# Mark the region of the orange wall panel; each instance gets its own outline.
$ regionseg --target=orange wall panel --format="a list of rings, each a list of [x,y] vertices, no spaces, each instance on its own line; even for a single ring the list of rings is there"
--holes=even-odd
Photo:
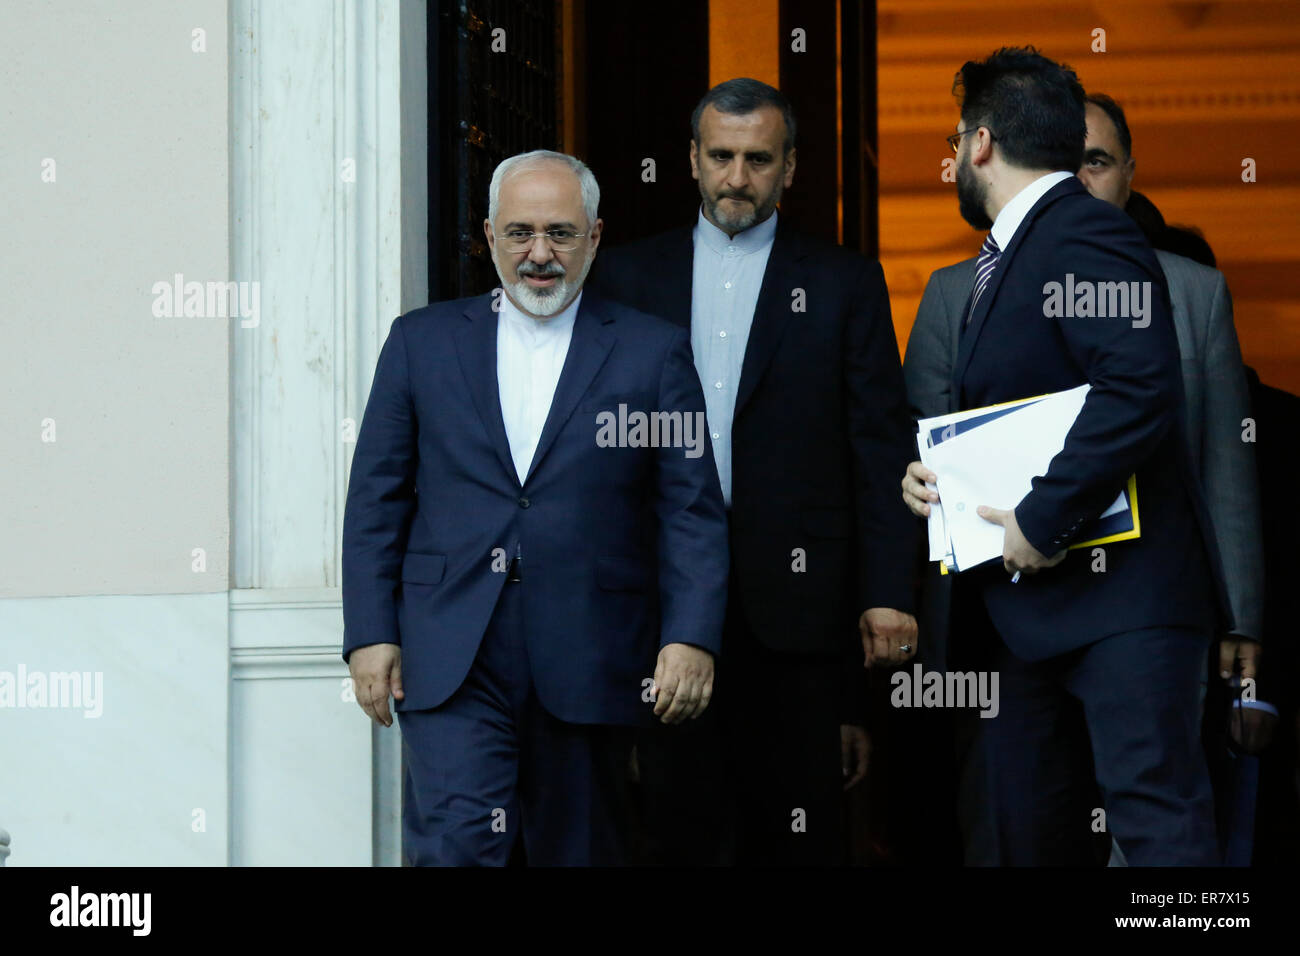
[[[1031,44],[1074,68],[1087,89],[1112,95],[1126,108],[1137,166],[1134,186],[1155,200],[1168,222],[1199,227],[1213,248],[1233,294],[1237,329],[1245,358],[1268,383],[1300,394],[1300,286],[1289,280],[1300,272],[1300,153],[1293,146],[1300,119],[1300,21],[1290,0],[1183,4],[1154,0],[1128,0],[1122,3],[1061,0],[1005,0],[976,4],[956,0],[878,0],[878,30],[881,253],[901,345],[906,341],[925,282],[933,269],[975,254],[982,238],[958,216],[954,184],[942,182],[942,161],[952,155],[943,140],[959,119],[951,88],[954,74],[965,60],[984,57],[1001,45]],[[1257,161],[1257,182],[1241,182],[1244,158]],[[1097,50],[1095,30],[1104,30],[1105,51]]]
[[[709,86],[737,77],[750,77],[779,88],[779,0],[709,0]]]

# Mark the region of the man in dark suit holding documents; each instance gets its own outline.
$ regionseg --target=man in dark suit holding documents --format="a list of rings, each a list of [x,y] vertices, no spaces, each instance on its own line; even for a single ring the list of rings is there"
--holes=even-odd
[[[1222,272],[1158,248],[1155,253],[1168,284],[1181,361],[1189,451],[1213,521],[1235,628],[1232,634],[1222,635],[1215,670],[1233,671],[1236,658],[1242,676],[1255,677],[1262,623],[1263,566],[1254,443],[1242,441],[1242,421],[1251,415],[1246,379],[1233,320],[1231,298]],[[952,372],[977,262],[976,257],[935,271],[929,279],[907,345],[904,369],[910,399],[916,417],[930,417],[957,410],[952,389]],[[1131,137],[1121,106],[1102,94],[1091,94],[1087,103],[1087,136],[1084,159],[1078,175],[1092,195],[1134,215],[1130,186],[1134,168]],[[950,578],[934,575],[925,580],[920,621],[926,639],[921,651],[940,655],[948,637]],[[967,863],[984,862],[991,858],[983,809],[961,800]],[[982,771],[967,760],[965,781]],[[1150,242],[1158,239],[1144,227]]]
[[[1186,449],[1178,348],[1164,275],[1136,225],[1121,211],[1090,196],[1077,178],[1085,141],[1084,93],[1073,72],[1027,49],[1011,49],[963,66],[954,88],[962,96],[961,121],[952,139],[959,156],[957,183],[961,213],[976,229],[989,229],[967,293],[951,382],[956,408],[969,409],[1090,384],[1092,388],[1059,453],[1013,510],[980,508],[980,515],[1004,527],[1003,561],[964,571],[954,581],[950,662],[1001,673],[1000,715],[975,722],[998,863],[1017,865],[1092,862],[1099,832],[1110,832],[1133,864],[1210,864],[1217,860],[1209,783],[1199,739],[1199,683],[1211,634],[1230,625],[1212,530]],[[1135,474],[1142,536],[1082,551],[1066,551],[1114,499]],[[936,497],[918,481],[916,465],[903,480],[905,501],[920,515]],[[1091,806],[1094,778],[1105,806]]]

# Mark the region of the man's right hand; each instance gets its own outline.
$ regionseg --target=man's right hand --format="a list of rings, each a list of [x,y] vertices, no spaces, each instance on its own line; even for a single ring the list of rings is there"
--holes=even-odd
[[[929,518],[930,512],[930,502],[939,502],[938,492],[927,487],[926,482],[933,484],[937,482],[937,476],[919,461],[914,461],[909,464],[901,483],[903,498],[908,507],[916,516]]]
[[[388,699],[390,692],[397,701],[404,698],[400,670],[401,652],[399,644],[381,643],[357,648],[349,656],[349,667],[357,702],[369,717],[386,727],[393,725]]]

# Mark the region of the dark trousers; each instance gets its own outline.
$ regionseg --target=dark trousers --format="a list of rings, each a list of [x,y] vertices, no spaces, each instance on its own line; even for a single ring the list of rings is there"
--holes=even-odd
[[[627,808],[626,778],[632,740],[630,728],[568,724],[550,715],[539,703],[530,678],[520,601],[523,582],[506,583],[466,682],[446,703],[431,710],[399,712],[405,767],[403,802],[403,852],[409,865],[506,865],[520,836],[529,865],[617,865],[624,862]]]
[[[637,748],[650,862],[671,865],[837,865],[845,862],[838,696],[838,663],[833,659],[776,652],[761,645],[748,626],[733,591],[729,606],[712,702],[702,717],[672,727],[658,724],[638,734]]]
[[[1092,865],[1105,861],[1111,835],[1132,865],[1215,865],[1218,861],[1212,795],[1200,735],[1202,661],[1211,635],[1185,628],[1150,628],[1116,634],[1066,654],[1037,662],[1022,662],[997,636],[977,600],[961,602],[963,614],[954,617],[954,651],[965,666],[998,672],[999,714],[989,720],[969,713],[960,718],[969,743],[963,770],[963,824],[969,849],[977,849],[978,863],[1005,865]]]

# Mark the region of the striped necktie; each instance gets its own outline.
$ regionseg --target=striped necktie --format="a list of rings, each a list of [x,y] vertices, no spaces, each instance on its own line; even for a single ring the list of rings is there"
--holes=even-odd
[[[965,324],[969,324],[982,294],[987,286],[996,266],[1001,254],[1001,250],[990,232],[983,243],[977,263],[970,310],[967,315]]]

